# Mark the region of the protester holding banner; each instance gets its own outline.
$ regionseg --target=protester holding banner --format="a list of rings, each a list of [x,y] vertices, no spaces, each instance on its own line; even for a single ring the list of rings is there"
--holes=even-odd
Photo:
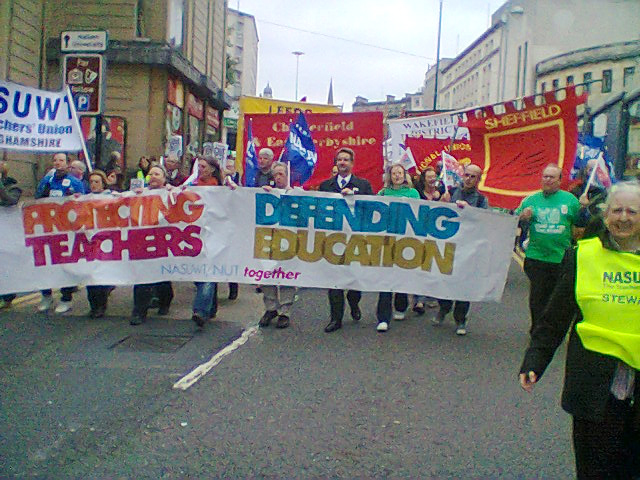
[[[202,328],[208,319],[216,317],[217,311],[217,282],[194,282],[196,287],[196,294],[194,298],[192,319],[198,327]],[[215,159],[211,158],[207,159],[201,158],[196,158],[198,166],[198,177],[191,184],[191,186],[205,187],[210,186],[220,186],[223,184],[222,173]]]
[[[273,320],[277,318],[276,324],[276,328],[288,328],[290,321],[289,311],[295,300],[296,288],[292,286],[262,285],[261,290],[263,294],[263,299],[265,307],[265,312],[258,323],[260,327],[268,327]],[[262,187],[266,191],[271,191],[276,190],[284,195],[289,189],[288,168],[286,164],[279,162],[275,162],[272,167],[272,174],[274,181],[274,187],[268,186]]]
[[[569,330],[569,334],[562,406],[573,418],[573,438],[577,479],[640,479],[640,318],[637,301],[640,296],[640,193],[640,183],[626,182],[612,187],[605,205],[604,228],[597,237],[579,241],[577,246],[566,251],[560,267],[560,274],[546,309],[535,324],[519,375],[520,385],[529,393],[542,376]]]
[[[267,185],[273,186],[273,179],[271,169],[274,159],[274,152],[269,148],[264,147],[258,153],[258,158],[257,163],[258,169],[252,186],[257,187],[261,187]]]
[[[18,186],[16,180],[8,175],[8,169],[6,161],[0,161],[0,206],[7,207],[16,205],[21,197],[22,191]]]
[[[180,160],[174,153],[170,153],[166,158],[165,163],[165,167],[167,171],[168,177],[168,183],[175,187],[179,186],[183,184],[187,178],[180,170]]]
[[[23,191],[17,186],[17,181],[8,175],[8,170],[6,162],[0,160],[0,207],[8,207],[17,205]],[[8,294],[4,295],[0,295],[0,309],[9,308],[16,297],[16,294]]]
[[[564,251],[571,245],[573,233],[572,229],[579,217],[580,205],[574,195],[560,189],[562,171],[556,164],[550,164],[542,171],[542,190],[525,198],[515,212],[523,220],[529,222],[529,243],[525,253],[524,270],[530,281],[530,292],[529,303],[531,315],[531,323],[530,332],[532,332],[544,310],[557,280]]]
[[[338,169],[338,174],[324,181],[320,184],[319,191],[340,193],[343,195],[373,195],[370,183],[365,179],[359,178],[352,174],[355,158],[355,153],[351,148],[343,147],[338,150],[335,155],[334,162]],[[325,332],[329,333],[340,329],[342,325],[342,320],[344,313],[344,290],[338,289],[329,289],[328,294],[330,305],[331,319],[329,324],[325,328]],[[361,292],[354,290],[348,290],[346,296],[350,307],[351,315],[354,321],[359,321],[361,317],[361,312],[359,307],[359,303],[361,296]]]
[[[236,188],[237,186],[241,185],[241,178],[240,174],[236,170],[235,157],[230,153],[227,160],[226,164],[224,168],[224,184],[232,188]],[[228,297],[229,300],[236,300],[238,296],[239,287],[237,283],[232,282],[228,284],[229,288],[229,292]]]
[[[435,167],[428,167],[421,172],[416,183],[416,187],[421,199],[431,201],[436,201],[440,200],[442,195],[444,192],[444,188],[438,179],[438,174],[434,168]]]
[[[445,191],[444,185],[438,180],[438,174],[434,168],[430,166],[423,170],[419,175],[416,183],[416,187],[421,199],[431,201],[439,201]],[[438,307],[438,300],[432,297],[421,295],[415,295],[414,300],[413,311],[420,315],[425,314],[425,305],[431,308]]]
[[[120,169],[121,168],[117,167],[112,170],[106,172],[107,183],[107,187],[110,191],[115,192],[122,192],[124,189],[124,176],[120,173]]]
[[[443,200],[455,203],[459,208],[472,207],[487,209],[489,206],[487,198],[478,191],[477,187],[482,175],[482,170],[477,165],[471,164],[464,169],[462,184],[451,191],[443,194]],[[439,310],[433,321],[434,326],[440,326],[444,321],[447,314],[453,309],[453,315],[456,326],[456,334],[460,336],[466,335],[467,317],[470,307],[470,302],[457,300],[439,299]]]
[[[571,189],[571,193],[577,197],[581,206],[580,214],[575,226],[578,231],[581,238],[585,238],[595,236],[602,228],[602,213],[600,207],[606,199],[607,192],[603,185],[596,181],[589,181],[593,172],[597,167],[598,159],[589,159],[586,164],[579,174],[580,183]]]
[[[143,182],[144,186],[148,185],[149,181],[149,176],[150,170],[152,163],[150,159],[145,156],[141,156],[138,163],[138,169],[135,178],[139,181]]]
[[[69,196],[75,194],[85,194],[83,183],[69,173],[69,165],[67,153],[57,153],[53,155],[53,172],[48,172],[40,182],[35,193],[35,198],[58,197]],[[55,313],[65,313],[71,309],[72,295],[76,287],[63,287],[61,290],[61,301],[55,308]],[[38,311],[44,312],[49,310],[53,303],[51,289],[46,289],[41,291],[42,295],[41,301],[38,307]]]
[[[69,173],[69,165],[67,153],[57,153],[53,155],[53,170],[47,173],[39,183],[35,193],[35,198],[56,197],[68,196],[77,193],[82,194],[86,193],[83,185],[80,181]]]
[[[394,320],[403,320],[408,306],[408,295],[405,293],[380,292],[378,297],[377,310],[377,317],[378,321],[377,332],[386,332],[390,326],[392,314],[392,302],[395,309],[393,316]],[[378,195],[394,197],[419,198],[419,194],[417,190],[412,188],[409,175],[401,164],[394,164],[385,175],[385,187],[379,191]]]
[[[91,191],[90,186],[88,181],[85,177],[87,169],[86,165],[83,161],[79,160],[75,160],[71,162],[69,172],[70,174],[81,182],[85,193],[89,193]]]
[[[171,281],[163,281],[159,282],[146,284],[136,284],[133,289],[134,301],[133,315],[130,321],[130,325],[140,325],[146,320],[147,312],[150,307],[153,295],[157,295],[158,301],[158,315],[166,315],[169,311],[170,305],[173,298],[173,291]],[[167,182],[167,173],[165,168],[158,164],[152,164],[148,171],[148,190],[153,190],[166,188]],[[141,164],[143,159],[147,157],[141,157]]]
[[[107,285],[94,285],[86,287],[87,293],[87,297],[90,307],[89,318],[102,318],[106,312],[107,304],[109,296],[115,287]],[[100,170],[93,170],[89,177],[90,192],[93,194],[107,194],[112,193],[107,188],[107,178],[105,173]]]

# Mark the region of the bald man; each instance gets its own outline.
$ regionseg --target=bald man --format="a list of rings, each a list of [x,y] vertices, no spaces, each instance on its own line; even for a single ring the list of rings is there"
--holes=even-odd
[[[470,164],[465,169],[462,184],[454,189],[450,193],[446,193],[441,197],[445,201],[449,201],[456,204],[459,208],[472,207],[487,209],[489,205],[486,197],[477,190],[477,186],[482,176],[482,170],[478,165]],[[456,334],[461,336],[466,335],[467,317],[470,307],[470,302],[457,300],[447,300],[439,299],[439,310],[433,321],[434,326],[440,326],[444,321],[447,314],[453,309],[453,315],[456,325]]]
[[[573,228],[580,217],[580,205],[578,199],[570,193],[560,189],[562,170],[558,165],[550,164],[542,171],[541,191],[526,197],[516,210],[521,220],[529,223],[529,242],[525,255],[524,270],[530,281],[530,295],[529,302],[531,317],[530,333],[534,330],[546,306],[560,274],[560,266],[565,250],[572,245]]]

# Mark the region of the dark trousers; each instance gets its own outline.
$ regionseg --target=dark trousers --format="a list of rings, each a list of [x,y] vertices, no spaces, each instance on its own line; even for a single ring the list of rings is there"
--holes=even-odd
[[[545,262],[533,259],[525,258],[524,265],[524,271],[530,281],[530,290],[529,303],[531,318],[531,323],[530,334],[538,324],[541,317],[554,289],[560,274],[560,264]]]
[[[631,406],[629,401],[620,401],[611,396],[605,412],[605,417],[600,423],[573,417],[573,437],[577,476],[578,480],[587,479],[633,479],[640,478],[640,427],[638,423],[640,416],[640,404],[636,398],[635,406]]]
[[[17,297],[17,294],[3,294],[5,295],[0,295],[0,300],[3,300],[9,304]]]
[[[134,295],[134,305],[133,314],[138,316],[145,317],[147,313],[152,298],[155,294],[159,300],[159,309],[168,309],[173,298],[173,291],[171,282],[166,281],[162,282],[147,284],[140,284],[134,285],[133,293]]]
[[[470,302],[466,301],[438,299],[439,307],[441,311],[445,314],[449,313],[453,306],[453,316],[456,324],[462,324],[466,322],[466,317],[469,311],[470,307]]]
[[[392,299],[395,310],[401,312],[406,312],[408,305],[408,295],[405,293],[395,293],[395,295],[391,292],[380,292],[379,294],[377,306],[377,315],[378,323],[383,322],[390,322],[392,314]]]
[[[61,300],[65,302],[69,302],[72,301],[72,295],[76,287],[64,287],[60,289],[61,295]],[[51,296],[52,294],[52,290],[50,289],[44,289],[46,290],[41,290],[41,294],[44,296]]]
[[[238,294],[238,283],[230,283],[228,284],[229,288],[229,298],[233,299],[237,298]]]
[[[108,298],[110,294],[114,287],[110,286],[86,286],[87,296],[90,306],[91,311],[106,311]]]
[[[340,323],[342,320],[344,313],[344,290],[336,289],[328,289],[328,295],[330,304],[331,316],[331,320]],[[347,292],[347,300],[351,309],[357,308],[361,297],[361,291],[349,290]]]

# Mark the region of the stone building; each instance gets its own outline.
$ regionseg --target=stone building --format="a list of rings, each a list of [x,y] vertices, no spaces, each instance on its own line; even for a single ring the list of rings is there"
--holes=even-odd
[[[2,0],[0,4],[0,79],[40,88],[54,90],[62,88],[62,55],[60,47],[60,35],[62,31],[106,30],[109,35],[109,44],[106,52],[107,72],[103,135],[112,149],[122,149],[123,169],[133,171],[141,155],[159,156],[165,153],[167,138],[173,135],[183,137],[184,152],[195,153],[203,142],[220,138],[220,119],[229,102],[222,89],[225,72],[225,37],[227,0],[103,0],[96,2],[77,0]],[[34,155],[17,155],[11,152],[2,152],[3,157],[9,161],[11,170],[27,188],[32,187],[48,165],[48,157]],[[83,130],[90,141],[95,127],[95,118],[84,117],[82,121]]]
[[[640,21],[640,11],[637,0],[551,0],[507,0],[492,16],[491,26],[448,65],[443,71],[443,77],[440,83],[438,109],[461,109],[479,105],[485,105],[530,95],[536,92],[536,65],[552,57],[595,46],[637,40]]]

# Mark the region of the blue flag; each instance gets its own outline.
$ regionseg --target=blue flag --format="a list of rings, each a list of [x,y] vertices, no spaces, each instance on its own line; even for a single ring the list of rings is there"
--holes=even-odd
[[[303,185],[312,175],[317,162],[317,153],[304,114],[300,112],[297,119],[289,125],[289,135],[285,145],[286,152],[282,160],[290,163],[290,185]]]
[[[247,137],[248,139],[245,151],[245,166],[244,170],[245,176],[245,186],[250,187],[255,187],[255,181],[258,170],[257,160],[257,156],[252,136],[252,120],[249,119],[247,130]]]

